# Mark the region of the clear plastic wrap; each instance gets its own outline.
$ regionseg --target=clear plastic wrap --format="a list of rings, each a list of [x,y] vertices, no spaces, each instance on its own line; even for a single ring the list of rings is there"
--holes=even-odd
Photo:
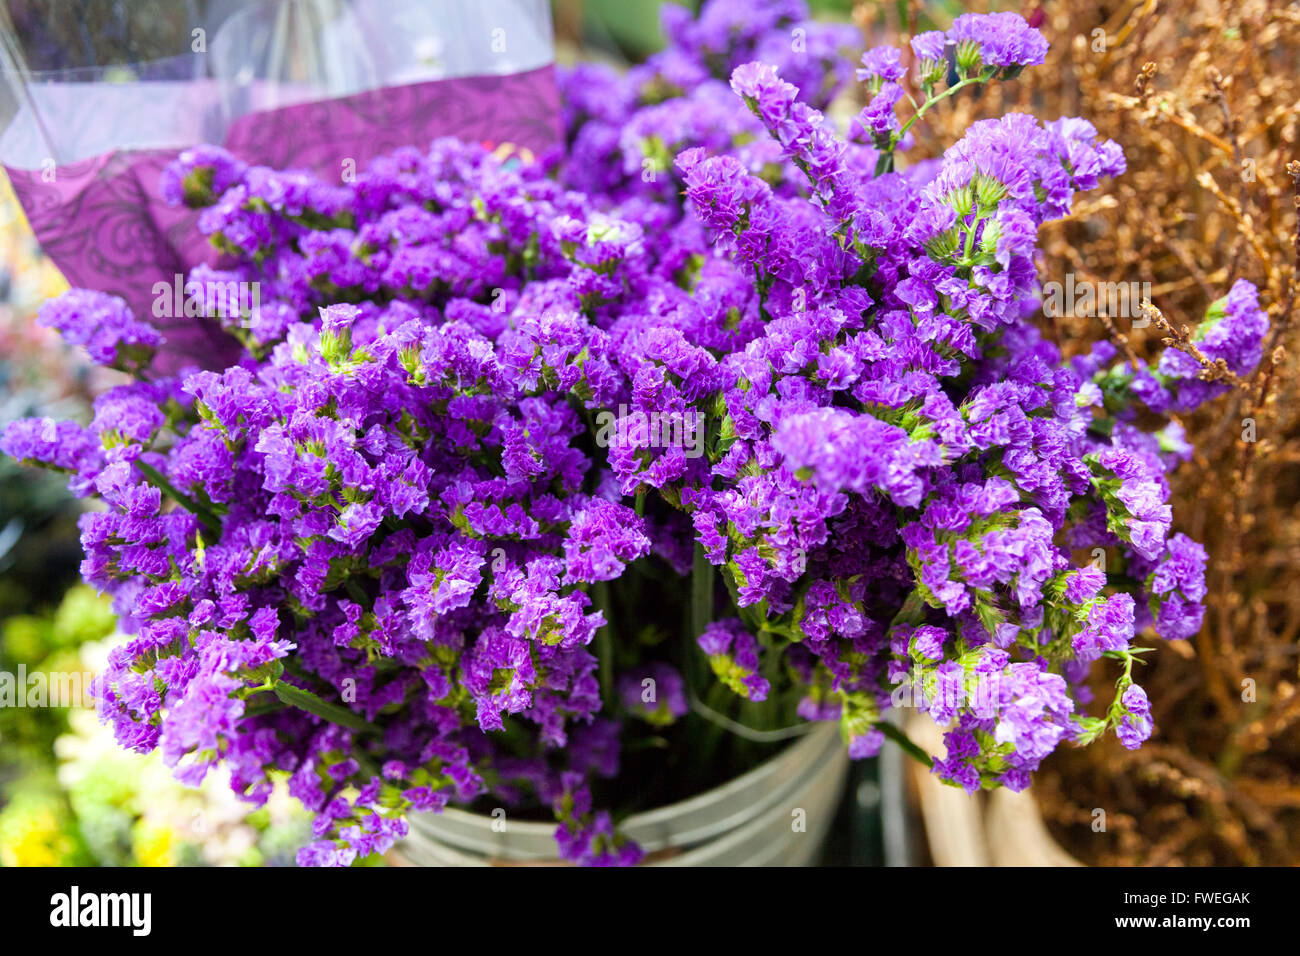
[[[120,294],[143,316],[149,316],[154,284],[214,258],[188,210],[167,206],[157,189],[161,171],[181,150],[199,143],[219,143],[251,163],[309,169],[334,182],[363,169],[371,157],[405,144],[421,146],[443,134],[543,151],[558,139],[558,97],[552,72],[553,45],[547,0],[12,0],[0,13],[0,159],[44,249],[74,285]],[[210,362],[222,339],[208,322],[154,318],[168,335],[166,363]]]

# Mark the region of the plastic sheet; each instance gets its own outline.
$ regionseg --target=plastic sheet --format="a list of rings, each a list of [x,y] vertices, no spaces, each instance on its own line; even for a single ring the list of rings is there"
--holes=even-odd
[[[441,134],[541,151],[558,140],[558,97],[552,72],[553,43],[546,0],[188,0],[13,0],[0,19],[0,157],[41,245],[73,285],[121,294],[141,316],[157,322],[169,339],[160,361],[167,366],[220,361],[224,338],[211,322],[152,318],[153,286],[214,257],[188,209],[168,207],[157,189],[161,171],[182,149],[198,143],[219,143],[252,164],[309,169],[333,182],[362,169],[371,158],[401,145],[424,145]]]

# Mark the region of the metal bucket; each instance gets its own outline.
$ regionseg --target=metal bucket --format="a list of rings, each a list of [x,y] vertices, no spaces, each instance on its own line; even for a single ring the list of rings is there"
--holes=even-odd
[[[849,762],[836,724],[823,724],[757,768],[713,790],[681,802],[628,817],[620,829],[646,851],[645,866],[807,866],[815,863],[840,801]],[[438,814],[416,814],[409,817],[410,833],[398,850],[409,863],[424,866],[469,866],[558,864],[553,823],[503,821],[450,808]]]

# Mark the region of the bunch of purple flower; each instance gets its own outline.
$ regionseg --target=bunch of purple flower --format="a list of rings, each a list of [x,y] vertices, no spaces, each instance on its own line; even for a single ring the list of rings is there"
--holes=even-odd
[[[93,423],[16,422],[2,439],[7,454],[70,472],[72,488],[105,504],[82,518],[85,579],[113,594],[127,634],[98,690],[123,746],[163,752],[185,781],[224,763],[238,793],[262,801],[277,773],[318,818],[302,863],[345,864],[404,834],[403,815],[491,794],[508,801],[528,795],[556,809],[563,855],[584,863],[634,863],[639,854],[591,799],[589,780],[618,773],[620,720],[669,723],[689,708],[682,674],[652,648],[608,685],[602,671],[610,583],[626,587],[632,564],[657,564],[678,581],[659,600],[693,604],[697,647],[721,683],[754,703],[795,687],[805,718],[839,721],[853,757],[877,753],[902,690],[949,731],[935,771],[963,788],[1027,785],[1029,773],[1061,742],[1090,742],[1109,728],[1134,747],[1153,731],[1145,696],[1131,679],[1138,629],[1182,639],[1200,627],[1206,553],[1172,528],[1166,473],[1189,453],[1178,426],[1151,414],[1211,397],[1177,357],[1144,375],[1170,398],[1157,401],[1101,350],[1070,365],[1037,331],[1036,229],[1125,163],[1085,120],[1011,115],[974,124],[942,157],[893,169],[911,123],[944,95],[1042,61],[1045,41],[1016,15],[961,16],[950,32],[913,38],[923,103],[901,124],[904,70],[898,50],[873,49],[861,61],[871,97],[844,140],[821,110],[848,79],[852,30],[810,22],[800,0],[759,5],[712,0],[698,18],[669,7],[670,48],[623,76],[588,66],[564,74],[567,152],[533,164],[451,140],[394,152],[345,185],[243,164],[210,147],[189,153],[168,173],[167,193],[203,208],[199,226],[226,255],[221,269],[195,269],[192,282],[260,282],[260,309],[222,319],[244,348],[237,365],[117,386],[98,400]],[[157,341],[112,298],[80,291],[50,306],[46,318],[104,362],[138,370]],[[1200,337],[1243,371],[1258,361],[1265,322],[1249,285],[1239,282]],[[1101,656],[1123,668],[1106,716],[1086,716],[1086,675]]]

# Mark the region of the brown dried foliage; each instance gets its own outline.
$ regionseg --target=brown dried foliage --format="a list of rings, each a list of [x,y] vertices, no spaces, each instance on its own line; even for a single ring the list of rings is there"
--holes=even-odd
[[[1197,455],[1172,478],[1175,527],[1204,543],[1210,555],[1206,622],[1190,642],[1163,642],[1139,677],[1151,696],[1157,734],[1140,751],[1125,752],[1113,737],[1084,750],[1063,750],[1040,773],[1035,790],[1054,833],[1080,860],[1102,864],[1300,864],[1300,369],[1300,3],[1271,0],[1044,0],[1020,10],[1053,41],[1047,65],[1029,68],[1015,83],[995,85],[936,110],[920,147],[929,155],[976,119],[1019,108],[1045,118],[1082,115],[1125,148],[1128,173],[1079,198],[1070,219],[1043,227],[1042,279],[1150,283],[1150,325],[1139,330],[1130,319],[1044,318],[1045,330],[1069,355],[1107,333],[1138,355],[1151,359],[1166,344],[1184,348],[1208,306],[1240,276],[1256,282],[1272,325],[1261,366],[1243,381],[1207,369],[1237,387],[1183,422]],[[1106,831],[1092,831],[1095,808],[1106,810]]]

